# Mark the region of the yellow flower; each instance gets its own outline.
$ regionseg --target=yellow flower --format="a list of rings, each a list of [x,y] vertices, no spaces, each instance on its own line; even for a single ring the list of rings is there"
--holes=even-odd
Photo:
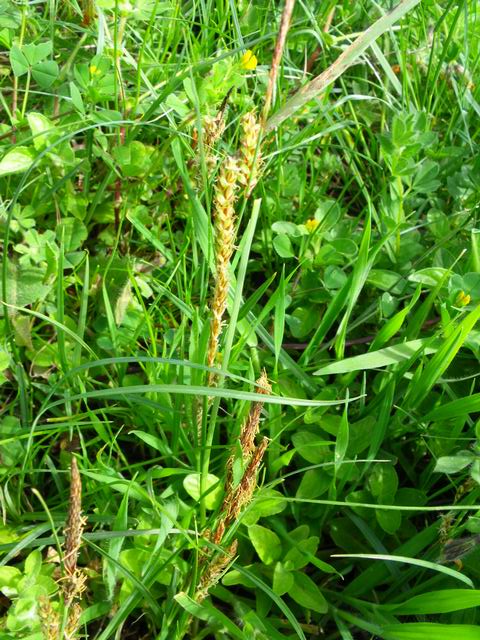
[[[307,220],[305,224],[306,229],[311,233],[312,233],[316,230],[320,223],[319,221],[313,218]]]
[[[464,294],[466,293],[462,290],[458,294],[455,302],[457,306],[467,306],[470,302],[472,297],[468,294]]]
[[[90,74],[93,76],[98,74],[99,72],[99,70],[96,65],[92,64],[89,68]]]
[[[247,50],[243,55],[241,59],[241,65],[243,69],[250,70],[255,70],[257,66],[257,58],[251,50]]]

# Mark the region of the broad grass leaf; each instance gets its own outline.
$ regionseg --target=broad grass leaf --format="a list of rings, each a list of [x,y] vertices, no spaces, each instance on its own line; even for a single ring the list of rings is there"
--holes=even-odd
[[[480,606],[480,590],[460,589],[446,589],[421,594],[413,597],[400,604],[384,605],[380,605],[380,609],[385,609],[391,611],[396,615],[427,615],[447,613],[464,610],[470,608]]]
[[[267,131],[274,129],[286,119],[323,91],[348,69],[369,46],[414,7],[418,4],[421,0],[403,0],[397,4],[393,10],[383,15],[355,39],[353,43],[346,48],[333,64],[329,66],[326,70],[303,87],[288,100],[285,105],[270,118],[267,123]]]
[[[268,565],[279,559],[282,553],[282,547],[280,539],[276,533],[265,527],[256,524],[250,526],[248,529],[248,534],[254,548],[262,562],[266,565]]]
[[[419,379],[409,386],[405,400],[404,407],[405,410],[410,410],[418,406],[425,398],[439,378],[447,369],[464,343],[469,333],[474,327],[480,318],[480,305],[467,315],[459,324],[448,338],[444,342],[422,371]]]
[[[175,601],[192,616],[208,623],[213,628],[218,625],[222,628],[226,629],[230,636],[238,640],[244,640],[244,636],[241,630],[231,621],[229,617],[222,613],[207,601],[205,601],[200,604],[193,599],[184,592],[181,592],[174,595]]]
[[[380,349],[377,351],[369,352],[362,355],[344,359],[327,365],[314,372],[314,375],[325,375],[340,374],[379,368],[402,362],[411,357],[422,349],[427,353],[435,353],[436,349],[430,345],[428,340],[419,339]]]
[[[379,634],[385,640],[452,640],[452,638],[458,638],[458,640],[478,640],[480,637],[480,626],[470,625],[430,623],[414,623],[394,624],[383,626]]]
[[[328,604],[320,590],[310,577],[305,574],[300,572],[295,572],[294,577],[294,583],[289,592],[290,597],[298,604],[308,610],[314,611],[321,614],[326,613],[328,609]]]
[[[346,334],[350,317],[354,307],[366,281],[369,272],[373,264],[373,259],[369,257],[371,234],[371,213],[368,209],[366,219],[364,225],[364,230],[351,280],[351,286],[348,293],[347,308],[338,328],[335,343],[335,351],[338,358],[343,358],[344,354]]]
[[[432,421],[439,421],[452,419],[472,413],[480,412],[480,393],[477,393],[470,396],[463,397],[448,403],[442,404],[431,411],[425,416],[425,420]]]
[[[473,588],[473,582],[469,577],[455,570],[438,563],[425,560],[398,555],[378,554],[365,554],[335,554],[331,557],[357,558],[361,558],[374,560],[398,562],[416,566],[433,570],[434,571],[445,574],[458,580]]]

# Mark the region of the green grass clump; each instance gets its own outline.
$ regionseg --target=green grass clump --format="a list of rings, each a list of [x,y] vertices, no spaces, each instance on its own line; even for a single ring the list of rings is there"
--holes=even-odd
[[[284,3],[238,0],[30,3],[0,0],[0,106],[0,217],[2,258],[0,326],[0,640],[259,639],[297,638],[414,640],[479,639],[480,429],[480,239],[479,88],[480,20],[476,1],[297,2],[281,57],[274,57]]]

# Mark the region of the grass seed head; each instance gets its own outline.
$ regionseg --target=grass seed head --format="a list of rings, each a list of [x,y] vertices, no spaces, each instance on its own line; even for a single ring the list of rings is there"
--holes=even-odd
[[[208,595],[210,589],[217,584],[235,555],[238,547],[238,543],[235,539],[227,550],[221,553],[209,563],[200,581],[200,585],[194,598],[199,602],[203,601]]]
[[[250,111],[242,117],[242,135],[240,144],[238,181],[247,191],[247,196],[249,196],[258,181],[262,159],[259,143],[261,128],[254,111]]]
[[[229,155],[221,165],[215,189],[214,205],[215,241],[215,258],[216,264],[215,285],[212,303],[212,317],[207,359],[208,366],[213,367],[217,361],[219,340],[221,334],[223,318],[227,305],[227,299],[230,281],[229,272],[230,260],[234,249],[235,229],[235,211],[234,207],[236,197],[238,166],[237,161]],[[214,385],[214,377],[211,373],[209,383]]]

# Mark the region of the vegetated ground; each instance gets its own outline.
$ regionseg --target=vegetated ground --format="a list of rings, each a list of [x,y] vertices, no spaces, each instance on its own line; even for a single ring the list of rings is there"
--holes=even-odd
[[[479,483],[480,232],[479,228],[480,22],[477,2],[421,2],[370,47],[337,81],[263,138],[261,171],[250,197],[238,191],[230,294],[220,345],[226,376],[208,389],[205,368],[214,285],[215,231],[211,224],[219,166],[242,145],[242,116],[262,112],[283,3],[265,0],[174,0],[27,2],[0,1],[1,80],[0,181],[3,265],[2,280],[0,445],[1,498],[0,639],[73,637],[104,639],[298,638],[479,639]],[[295,6],[270,113],[275,114],[300,87],[327,68],[353,39],[391,7],[391,2],[302,1]],[[230,524],[224,541],[215,546],[205,531],[218,525],[228,457],[233,454],[233,481],[238,483],[245,471],[237,442],[255,396],[248,396],[264,367],[275,402],[263,404],[257,444],[269,437],[253,500]],[[83,611],[69,637],[65,625],[74,605],[68,603],[64,528],[68,512],[72,455],[80,470],[84,527],[75,576],[84,578],[84,591],[75,599]],[[204,135],[209,120],[224,109],[225,130],[211,149]],[[218,570],[205,600],[196,596],[215,560]],[[220,554],[236,539],[239,547],[231,557]]]

